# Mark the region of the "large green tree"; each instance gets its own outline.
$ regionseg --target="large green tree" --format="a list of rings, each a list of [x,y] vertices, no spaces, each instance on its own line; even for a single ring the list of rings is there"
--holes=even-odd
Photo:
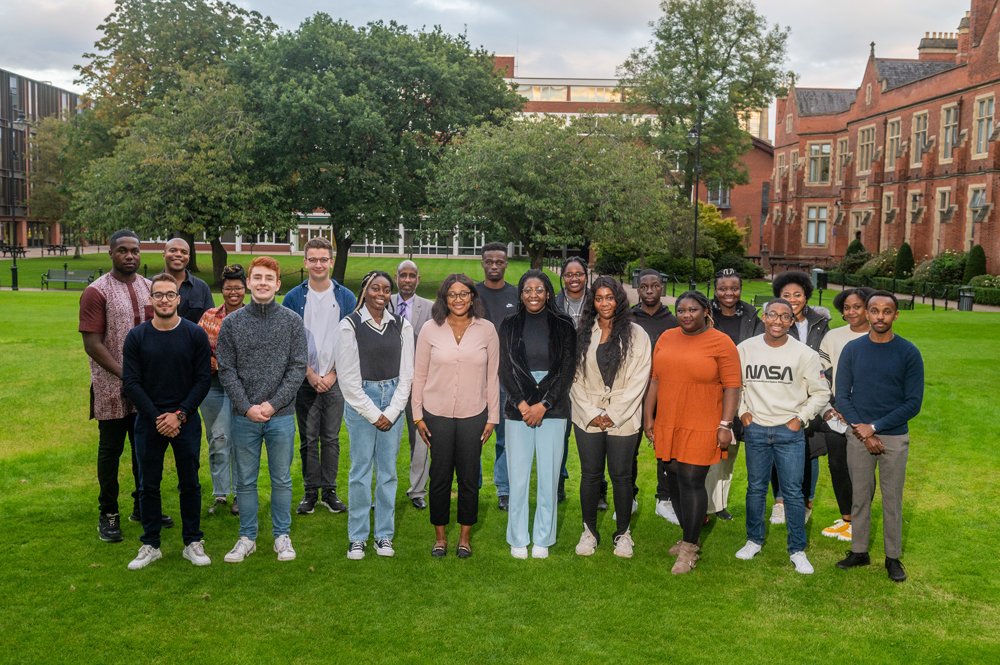
[[[752,149],[751,138],[741,127],[751,112],[767,107],[771,100],[782,91],[787,74],[782,68],[786,56],[788,29],[768,25],[751,0],[664,0],[661,4],[662,16],[651,24],[654,38],[649,45],[635,50],[619,68],[620,85],[626,89],[626,100],[633,112],[656,115],[649,127],[651,142],[666,155],[675,158],[678,165],[667,173],[668,180],[689,196],[695,179],[695,149],[687,142],[687,135],[696,127],[701,112],[701,152],[702,182],[717,181],[727,186],[749,183],[749,171],[740,158]]]
[[[112,230],[126,225],[144,235],[166,237],[176,229],[191,237],[207,235],[212,247],[214,280],[218,285],[228,257],[220,236],[230,229],[244,232],[285,231],[296,224],[280,194],[280,188],[253,172],[252,153],[261,132],[246,110],[245,91],[216,70],[200,74],[182,73],[177,89],[167,94],[161,103],[134,117],[129,131],[118,143],[112,155],[93,161],[85,171],[72,205],[80,221],[93,229]]]
[[[328,212],[337,250],[333,276],[343,279],[351,244],[368,235],[388,240],[397,237],[400,222],[412,229],[419,226],[427,207],[426,189],[431,172],[443,151],[469,126],[497,122],[522,105],[524,100],[506,85],[500,73],[494,71],[493,58],[485,51],[472,49],[463,35],[451,36],[439,30],[412,32],[394,23],[372,23],[359,29],[320,13],[306,20],[296,32],[279,35],[258,58],[247,59],[241,71],[267,135],[257,162],[285,185],[295,210],[307,213],[320,208]]]

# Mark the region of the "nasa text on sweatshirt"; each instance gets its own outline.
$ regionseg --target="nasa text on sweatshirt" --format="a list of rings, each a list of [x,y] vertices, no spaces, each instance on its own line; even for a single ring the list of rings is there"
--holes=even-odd
[[[743,379],[743,388],[738,416],[751,412],[754,423],[767,427],[773,427],[786,424],[797,416],[806,424],[814,418],[829,401],[831,392],[822,374],[818,353],[790,336],[782,347],[773,348],[766,344],[763,334],[746,340],[738,345]]]

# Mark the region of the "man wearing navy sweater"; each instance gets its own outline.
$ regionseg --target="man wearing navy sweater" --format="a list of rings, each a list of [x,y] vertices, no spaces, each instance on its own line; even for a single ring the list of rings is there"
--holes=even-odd
[[[204,551],[200,521],[201,487],[199,481],[199,463],[202,432],[197,408],[206,396],[211,384],[211,350],[207,334],[201,327],[178,315],[180,300],[178,282],[173,276],[163,273],[153,277],[150,290],[154,316],[129,332],[124,342],[122,383],[125,393],[137,408],[135,431],[140,486],[139,491],[140,514],[144,531],[138,555],[127,567],[132,570],[140,569],[160,558],[161,504],[160,486],[166,449],[173,448],[179,484],[184,550],[182,555],[196,565],[208,565],[211,561]]]
[[[923,396],[924,372],[921,354],[913,344],[893,333],[892,326],[898,315],[897,297],[886,291],[875,291],[868,299],[866,304],[871,330],[868,335],[849,342],[842,351],[837,370],[836,402],[838,410],[852,429],[848,434],[848,466],[853,489],[851,553],[836,565],[843,569],[871,564],[868,551],[871,521],[871,503],[875,489],[875,471],[878,466],[882,497],[885,564],[890,580],[901,582],[906,579],[906,573],[899,559],[902,553],[902,497],[909,443],[908,421],[919,413]]]

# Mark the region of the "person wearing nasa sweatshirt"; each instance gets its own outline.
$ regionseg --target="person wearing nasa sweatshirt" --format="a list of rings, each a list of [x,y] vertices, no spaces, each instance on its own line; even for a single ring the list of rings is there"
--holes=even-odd
[[[738,413],[744,428],[748,481],[746,502],[747,520],[747,543],[735,556],[747,561],[760,552],[764,542],[766,497],[772,466],[776,467],[782,487],[800,487],[805,463],[805,427],[827,404],[831,395],[829,385],[823,377],[818,353],[805,344],[787,335],[794,318],[792,306],[783,298],[775,298],[764,307],[765,334],[745,340],[738,345],[743,377],[743,389]],[[805,503],[801,493],[795,492],[785,497],[789,555],[797,573],[811,574],[813,569],[804,552],[807,542],[805,530]]]

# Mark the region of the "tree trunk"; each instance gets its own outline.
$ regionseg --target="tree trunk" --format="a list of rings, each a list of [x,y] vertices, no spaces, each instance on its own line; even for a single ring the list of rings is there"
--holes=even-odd
[[[543,262],[547,249],[546,245],[539,246],[533,245],[527,245],[527,248],[530,259],[530,265],[532,269],[543,269]]]
[[[200,272],[197,263],[196,258],[195,239],[193,234],[185,231],[176,231],[177,237],[183,239],[188,243],[190,250],[190,257],[187,269],[194,273]]]
[[[222,276],[223,270],[227,264],[228,256],[227,250],[225,249],[219,236],[211,237],[210,243],[212,250],[212,257],[214,284],[221,289],[222,285]]]
[[[646,268],[646,258],[644,250],[643,252],[640,252],[640,266],[639,266],[641,270],[645,270]]]
[[[332,278],[343,285],[345,277],[347,262],[350,248],[353,243],[349,238],[342,238],[335,235],[335,240],[336,254],[334,264]]]

